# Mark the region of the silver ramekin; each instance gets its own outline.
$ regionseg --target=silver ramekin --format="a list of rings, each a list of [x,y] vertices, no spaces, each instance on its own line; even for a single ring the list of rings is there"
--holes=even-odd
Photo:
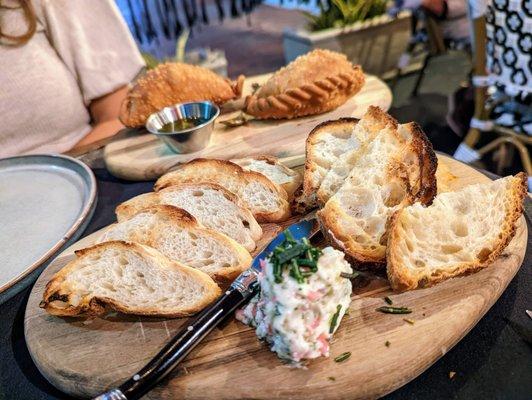
[[[155,135],[170,147],[174,151],[178,153],[192,153],[203,149],[208,145],[213,129],[215,120],[220,112],[219,108],[214,104],[208,101],[198,102],[182,103],[167,107],[158,112],[154,113],[147,119],[146,128],[149,132]],[[159,131],[165,124],[188,118],[198,118],[206,121],[199,125],[191,128],[169,133]]]

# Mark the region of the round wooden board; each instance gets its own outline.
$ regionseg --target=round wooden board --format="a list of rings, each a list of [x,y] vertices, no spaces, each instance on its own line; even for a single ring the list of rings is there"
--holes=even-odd
[[[496,301],[519,269],[525,254],[528,233],[526,223],[522,216],[515,236],[500,258],[492,265],[473,275],[452,279],[430,288],[395,294],[389,288],[385,279],[377,279],[354,291],[349,315],[344,318],[331,347],[331,357],[312,361],[306,369],[292,369],[281,363],[265,344],[259,342],[251,329],[232,319],[213,331],[166,380],[145,397],[151,399],[324,399],[348,399],[375,398],[390,392],[415,378],[454,346],[479,320]],[[186,320],[166,320],[119,315],[110,315],[90,321],[79,319],[64,319],[48,315],[38,307],[46,283],[56,271],[73,258],[72,250],[90,245],[97,233],[84,239],[63,253],[45,270],[36,283],[29,298],[25,318],[25,336],[30,353],[38,368],[50,382],[65,392],[77,396],[91,396],[121,383],[149,361]],[[490,179],[473,169],[449,158],[439,156],[448,189],[455,189]],[[378,313],[375,308],[384,305],[383,298],[389,295],[397,306],[409,306],[413,311],[408,317],[416,321],[414,325],[407,324],[401,316]],[[334,363],[334,357],[346,351],[352,352],[351,358],[343,363]],[[272,237],[281,227],[268,224],[266,237]]]
[[[243,158],[263,154],[284,158],[304,153],[305,141],[310,131],[321,122],[345,116],[361,117],[370,105],[378,106],[385,110],[389,110],[392,100],[392,94],[387,85],[375,76],[367,75],[364,87],[343,105],[328,113],[290,120],[277,120],[251,121],[244,126],[228,129],[218,122],[237,116],[239,112],[222,115],[217,121],[208,147],[199,152],[187,154],[176,154],[152,134],[140,134],[135,130],[125,132],[106,146],[104,152],[104,160],[109,171],[115,176],[129,180],[151,180],[157,178],[178,164],[200,157],[230,159]],[[252,92],[251,83],[264,83],[272,74],[266,74],[247,78],[243,90],[244,96]]]

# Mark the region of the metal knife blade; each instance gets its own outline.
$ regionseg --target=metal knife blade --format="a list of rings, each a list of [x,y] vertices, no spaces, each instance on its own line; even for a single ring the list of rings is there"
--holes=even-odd
[[[296,240],[300,240],[305,237],[310,238],[317,232],[317,224],[315,218],[311,217],[308,219],[302,220],[289,226],[275,237],[253,260],[250,268],[239,275],[232,284],[230,288],[237,290],[246,298],[251,296],[255,289],[258,273],[261,269],[260,264],[261,260],[266,259],[275,248],[282,243],[283,243],[286,237],[284,232],[289,231]]]

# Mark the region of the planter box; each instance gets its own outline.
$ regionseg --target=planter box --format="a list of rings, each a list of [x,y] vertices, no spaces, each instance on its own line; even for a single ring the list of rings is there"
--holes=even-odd
[[[298,56],[318,48],[328,49],[346,54],[349,60],[354,63],[362,65],[364,72],[380,76],[390,72],[396,68],[400,57],[406,51],[411,35],[411,15],[410,11],[403,11],[396,17],[391,17],[387,15],[383,15],[342,28],[335,28],[313,32],[306,30],[297,30],[285,29],[283,33],[283,45],[285,59],[287,63],[293,60]]]

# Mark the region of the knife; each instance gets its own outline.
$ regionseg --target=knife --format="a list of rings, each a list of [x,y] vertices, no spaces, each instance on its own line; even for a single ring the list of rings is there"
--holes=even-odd
[[[92,400],[131,400],[138,399],[151,390],[154,386],[177,366],[195,346],[227,316],[253,296],[258,289],[257,278],[261,269],[260,260],[267,258],[274,249],[286,239],[283,231],[278,235],[254,258],[250,268],[239,275],[224,294],[212,305],[204,310],[172,339],[147,365],[120,386],[102,394]],[[313,218],[290,225],[287,229],[297,241],[304,237],[311,238],[317,231]]]

